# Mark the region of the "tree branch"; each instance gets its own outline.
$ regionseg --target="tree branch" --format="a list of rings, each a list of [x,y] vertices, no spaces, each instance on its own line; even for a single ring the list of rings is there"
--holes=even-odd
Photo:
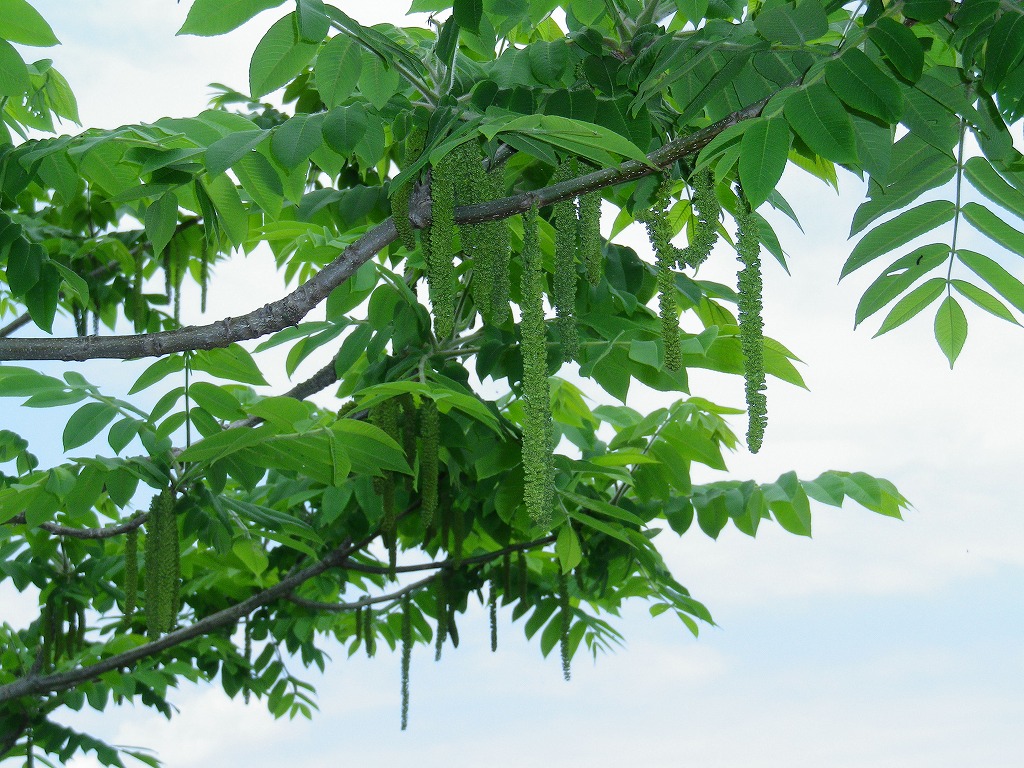
[[[286,599],[297,605],[312,610],[338,613],[357,609],[374,604],[391,601],[428,584],[438,577],[439,572],[399,589],[380,596],[368,597],[349,603],[330,603],[311,600],[292,595]],[[513,552],[523,551],[553,543],[558,536],[550,535],[523,544],[513,545],[491,552],[464,559],[460,562],[449,560],[440,562],[398,567],[392,572],[400,573],[435,569],[439,571],[452,568],[485,563]],[[345,561],[340,566],[348,570],[377,574],[385,574],[393,571],[385,567],[369,566]]]
[[[0,337],[0,360],[47,360],[80,361],[99,358],[124,359],[164,355],[189,350],[202,350],[225,347],[234,342],[258,338],[295,325],[336,288],[381,250],[396,240],[398,234],[390,217],[376,226],[347,248],[315,276],[281,299],[237,318],[227,318],[205,326],[192,326],[176,330],[129,336],[14,339]],[[505,219],[528,210],[534,204],[542,206],[657,173],[683,157],[698,152],[726,128],[759,115],[768,98],[746,107],[699,131],[669,142],[648,155],[649,164],[630,160],[615,168],[604,169],[558,184],[477,205],[459,207],[455,213],[456,223],[461,224]]]
[[[0,686],[0,704],[24,697],[68,690],[108,672],[127,667],[163,651],[232,624],[259,607],[285,597],[304,582],[340,565],[351,554],[364,546],[365,542],[352,543],[347,541],[315,564],[288,576],[277,584],[264,590],[241,602],[205,617],[189,626],[176,630],[135,648],[103,659],[88,666],[42,676],[30,675]]]
[[[148,513],[141,513],[122,523],[108,527],[88,528],[75,528],[51,522],[40,523],[38,527],[52,534],[77,539],[103,539],[112,538],[138,528],[148,519]],[[27,522],[25,513],[20,513],[4,523],[4,525],[21,525]]]

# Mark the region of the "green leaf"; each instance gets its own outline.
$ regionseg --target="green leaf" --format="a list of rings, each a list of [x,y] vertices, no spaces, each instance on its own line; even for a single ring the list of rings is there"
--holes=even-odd
[[[236,186],[224,173],[203,183],[203,186],[216,211],[219,223],[223,228],[232,244],[238,248],[248,239],[248,212],[242,202]]]
[[[343,156],[347,157],[353,154],[356,147],[367,131],[367,122],[365,109],[356,105],[337,107],[331,110],[323,121],[322,128],[323,137],[329,147]]]
[[[957,254],[959,260],[980,277],[1001,296],[1019,311],[1024,312],[1024,284],[992,259],[982,254],[970,250],[958,249]]]
[[[951,370],[965,343],[968,330],[966,317],[958,302],[951,296],[947,296],[938,309],[935,320],[934,333],[939,346],[949,361]]]
[[[280,174],[266,157],[258,152],[253,152],[241,158],[232,168],[246,194],[257,205],[272,219],[276,219],[280,213],[283,203],[283,186]]]
[[[319,45],[300,41],[296,34],[294,14],[289,14],[274,24],[256,46],[250,63],[249,76],[251,97],[257,99],[272,92],[285,85],[301,72],[316,53]]]
[[[856,143],[852,121],[844,106],[831,90],[823,83],[817,83],[799,90],[787,99],[783,108],[785,118],[793,129],[813,152],[836,163],[857,163]]]
[[[1024,15],[1019,10],[1015,12],[1004,12],[989,31],[986,47],[986,60],[983,75],[983,80],[986,90],[990,93],[995,93],[1009,74],[1019,65],[1024,54]]]
[[[901,213],[893,219],[876,227],[865,235],[856,245],[842,268],[840,279],[878,257],[953,219],[956,213],[956,205],[948,201],[931,201]]]
[[[891,310],[874,336],[877,337],[903,324],[911,319],[933,302],[946,290],[947,282],[945,278],[937,277],[929,280],[906,295]]]
[[[93,402],[85,404],[74,413],[66,424],[63,434],[63,442],[64,450],[68,451],[86,444],[100,433],[118,414],[117,409],[106,403]]]
[[[287,169],[296,168],[308,158],[316,148],[320,146],[324,139],[322,128],[325,121],[323,113],[311,114],[300,113],[290,118],[275,130],[271,143],[271,149],[276,159]]]
[[[216,377],[232,380],[254,385],[268,385],[255,361],[245,349],[237,344],[232,344],[228,347],[221,349],[202,350],[195,353],[192,359],[191,365],[193,369],[206,372]]]
[[[39,281],[25,294],[24,302],[33,321],[43,330],[50,334],[59,299],[60,275],[51,263],[44,263],[41,268]],[[35,243],[32,248],[40,248]]]
[[[562,573],[567,574],[582,561],[582,550],[578,536],[570,524],[566,521],[561,528],[557,537],[555,545],[555,552],[560,564]]]
[[[896,72],[910,82],[915,82],[921,77],[924,63],[924,51],[916,35],[908,28],[888,17],[883,17],[876,20],[875,25],[868,30],[869,39],[879,48]]]
[[[58,45],[59,41],[54,34],[50,26],[40,14],[26,0],[0,0],[0,37],[10,42],[37,47],[47,47]]]
[[[553,115],[525,115],[520,117],[481,126],[481,132],[490,139],[500,133],[513,133],[518,132],[579,154],[604,165],[618,164],[611,153],[650,165],[642,150],[626,138],[600,125]]]
[[[989,161],[985,157],[975,156],[966,161],[964,168],[965,175],[974,187],[986,197],[1010,212],[1018,215],[1024,211],[1024,195],[1004,180],[994,169]]]
[[[242,131],[230,134],[210,145],[205,153],[205,163],[208,173],[212,176],[216,176],[224,172],[246,156],[267,138],[268,132],[261,129]]]
[[[338,106],[348,98],[354,91],[360,76],[362,65],[361,47],[349,36],[343,34],[334,36],[326,43],[318,54],[314,70],[314,76],[317,90],[328,109]]]
[[[981,308],[999,318],[1014,324],[1019,325],[1012,313],[1001,301],[983,289],[971,283],[957,279],[952,279],[950,284],[963,296]]]
[[[108,443],[115,454],[119,454],[135,437],[140,431],[144,425],[142,421],[129,417],[125,417],[110,428],[108,435]]]
[[[964,205],[962,210],[965,218],[974,226],[993,241],[1013,252],[1020,256],[1024,256],[1024,234],[1005,222],[983,206],[977,203],[972,202]]]
[[[855,48],[849,48],[839,57],[830,61],[825,67],[826,81],[840,99],[853,108],[877,117],[889,124],[897,122],[903,113],[903,97],[898,84],[891,75],[879,68],[867,55]]]
[[[182,462],[199,462],[212,463],[248,447],[257,446],[266,441],[274,434],[274,428],[264,425],[250,429],[233,429],[211,435],[185,449],[177,458]]]
[[[855,327],[900,295],[922,276],[946,261],[950,252],[949,245],[938,243],[921,247],[892,263],[865,291],[858,304],[855,316]]]
[[[317,44],[323,42],[330,30],[330,19],[327,14],[325,6],[322,0],[297,0],[296,12],[298,33],[301,40]]]
[[[146,233],[152,244],[154,254],[159,256],[170,241],[174,234],[178,221],[178,199],[174,192],[168,191],[158,198],[146,208],[145,225]]]
[[[27,66],[18,51],[5,40],[0,39],[0,96],[11,97],[18,97],[28,89],[30,85],[29,75]]]
[[[263,547],[251,538],[241,538],[236,540],[232,546],[232,551],[242,562],[247,568],[257,575],[263,574],[269,564],[269,560]]]
[[[953,10],[953,0],[904,0],[903,13],[905,17],[926,23],[930,23],[943,18]]]
[[[556,86],[561,84],[569,66],[569,58],[568,45],[563,41],[557,41],[551,42],[539,41],[531,44],[527,49],[532,74],[537,81],[545,85]]]
[[[65,287],[65,292],[68,296],[73,295],[78,297],[81,306],[86,307],[90,306],[90,296],[88,283],[83,278],[70,268],[57,261],[50,261],[49,265],[56,269],[63,279]]]
[[[741,142],[738,168],[741,185],[751,207],[755,209],[765,202],[775,189],[787,165],[790,146],[790,132],[785,121],[778,118],[758,118],[750,124],[744,133]]]
[[[828,31],[828,20],[823,8],[818,0],[802,0],[798,5],[776,4],[772,7],[766,7],[754,18],[754,25],[761,34],[771,42],[789,46],[798,46],[822,36]]]
[[[380,111],[398,90],[401,82],[401,78],[397,70],[391,67],[387,62],[376,55],[363,51],[363,58],[358,83],[360,91],[373,106]]]
[[[161,358],[149,366],[139,377],[130,389],[128,394],[135,394],[146,389],[171,374],[184,370],[184,357],[180,353]]]
[[[480,35],[480,24],[483,14],[483,0],[454,0],[453,7],[453,15],[458,26],[474,34]]]
[[[46,259],[45,253],[39,245],[30,243],[22,237],[18,237],[11,245],[9,249],[6,272],[7,281],[13,296],[18,297],[24,296],[29,290],[39,282],[43,263]]]
[[[190,397],[196,404],[210,413],[214,418],[232,421],[244,418],[246,414],[241,410],[240,403],[232,394],[221,387],[207,382],[195,382],[190,385],[188,392]]]
[[[195,0],[182,27],[178,30],[177,35],[215,36],[223,34],[238,27],[262,11],[281,5],[285,0]]]

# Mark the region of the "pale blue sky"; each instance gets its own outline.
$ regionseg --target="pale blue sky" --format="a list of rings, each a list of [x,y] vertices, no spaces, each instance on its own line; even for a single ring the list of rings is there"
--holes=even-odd
[[[1024,346],[1021,330],[968,309],[971,336],[953,373],[933,342],[927,313],[889,336],[871,340],[877,321],[853,333],[853,311],[861,291],[878,272],[870,268],[836,286],[839,269],[850,247],[845,238],[859,189],[855,179],[844,178],[847,201],[797,171],[784,179],[784,191],[800,215],[808,234],[778,226],[794,275],[787,278],[766,255],[767,330],[801,356],[811,393],[772,382],[765,448],[759,456],[732,456],[733,475],[768,480],[791,468],[810,478],[824,469],[862,469],[893,480],[916,506],[901,523],[857,509],[816,509],[814,540],[797,539],[767,525],[755,542],[730,529],[715,543],[694,530],[682,541],[663,533],[665,554],[680,580],[708,605],[719,624],[695,640],[665,616],[652,620],[641,605],[629,610],[620,625],[629,646],[596,662],[577,656],[572,684],[562,682],[557,658],[544,659],[502,615],[499,654],[488,653],[486,619],[478,608],[460,623],[463,646],[435,666],[427,648],[413,654],[410,730],[399,732],[398,654],[346,660],[344,648],[318,682],[321,710],[312,721],[272,721],[260,704],[227,700],[220,690],[187,686],[172,698],[182,713],[171,721],[134,708],[68,715],[67,721],[118,743],[154,747],[170,768],[212,764],[269,768],[291,763],[314,767],[368,763],[435,766],[616,765],[782,768],[1019,766],[1024,749],[1024,619],[1024,527],[1019,480],[1024,414],[1019,392]],[[248,55],[263,32],[285,9],[270,11],[231,36],[209,39],[173,38],[189,3],[37,0],[64,46],[39,53],[54,58],[78,94],[84,124],[108,126],[200,111],[215,80],[245,90]],[[219,277],[233,288],[211,289],[211,317],[248,311],[266,300],[256,292],[272,267],[269,259],[255,256],[220,267]],[[741,384],[695,372],[692,391],[729,404],[742,403]],[[400,20],[402,5],[391,1],[340,5],[362,21]],[[721,250],[706,273],[727,280],[736,262]],[[116,367],[89,375],[98,380],[132,380]],[[76,768],[96,765],[87,757],[71,761]],[[1018,260],[1006,266],[1024,277]]]

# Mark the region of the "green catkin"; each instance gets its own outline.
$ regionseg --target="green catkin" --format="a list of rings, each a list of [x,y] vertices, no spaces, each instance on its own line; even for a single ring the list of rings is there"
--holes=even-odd
[[[533,520],[546,528],[550,520],[553,501],[553,437],[549,382],[547,374],[546,335],[543,300],[543,272],[538,236],[538,213],[535,205],[523,216],[524,226],[522,292],[521,346],[523,362],[523,404],[525,415],[523,431],[524,502]]]
[[[86,320],[85,313],[76,305],[72,307],[72,314],[77,337],[83,337],[86,335]]]
[[[72,602],[69,600],[65,602],[65,614],[67,626],[65,635],[66,639],[66,650],[69,657],[74,655],[78,650],[78,634],[77,623],[78,613]]]
[[[92,321],[92,331],[93,335],[99,335],[99,329],[100,317],[97,312],[93,312],[91,317]]]
[[[77,631],[76,644],[79,651],[85,648],[85,635],[87,628],[85,609],[85,605],[77,605]]]
[[[149,517],[146,524],[147,532],[144,554],[146,572],[145,587],[147,629],[151,635],[156,637],[170,630],[173,625],[178,606],[177,586],[179,571],[179,549],[177,526],[174,510],[174,493],[167,489],[154,496],[150,506]]]
[[[553,299],[556,311],[558,329],[562,344],[564,362],[578,358],[578,331],[575,318],[577,248],[579,223],[575,198],[555,203],[553,207],[552,222],[555,228],[555,269],[553,291]],[[571,179],[574,175],[575,161],[564,161],[558,168],[551,181],[557,183]]]
[[[696,214],[696,219],[690,244],[679,252],[679,267],[688,266],[696,270],[708,257],[718,238],[718,229],[721,207],[714,190],[714,174],[710,169],[702,169],[691,176],[690,183],[692,187],[692,206]]]
[[[420,474],[419,483],[421,498],[421,513],[424,527],[429,527],[433,522],[438,504],[439,462],[440,424],[439,414],[435,402],[430,399],[425,399],[421,408],[420,419]]]
[[[55,647],[58,631],[56,622],[52,596],[44,605],[42,613],[42,655],[44,667],[48,669],[55,663],[56,659]]]
[[[410,250],[415,249],[416,245],[415,231],[409,218],[409,206],[411,197],[415,184],[415,179],[410,179],[394,191],[391,197],[392,216],[402,245]],[[422,127],[418,126],[409,133],[405,144],[404,161],[407,166],[418,158],[422,151],[426,134]]]
[[[137,606],[138,574],[138,557],[137,553],[138,529],[133,528],[126,532],[124,555],[124,590],[125,594],[124,613],[124,626],[129,626]]]
[[[559,574],[559,612],[561,623],[561,630],[559,638],[560,652],[563,676],[566,682],[571,681],[571,660],[569,644],[569,635],[572,617],[567,582],[564,572]]]
[[[454,273],[452,244],[455,228],[454,220],[455,196],[456,160],[450,152],[432,168],[431,189],[431,224],[428,232],[427,275],[433,312],[435,338],[442,339],[449,338],[454,331],[456,278]]]
[[[677,262],[679,249],[671,244],[672,231],[666,215],[666,190],[664,186],[659,192],[653,206],[638,217],[645,223],[648,235],[656,256],[659,305],[663,343],[665,351],[665,367],[671,371],[679,371],[682,365],[682,355],[678,321],[679,312],[676,297],[675,276],[673,268]]]
[[[361,606],[355,609],[354,624],[355,624],[354,631],[355,642],[357,646],[362,642],[363,634],[363,620],[364,608]]]
[[[453,506],[450,511],[451,519],[451,526],[453,542],[451,557],[453,563],[453,567],[457,568],[461,566],[466,532],[465,519],[463,512]]]
[[[435,661],[441,660],[443,645],[449,632],[449,611],[445,573],[443,571],[435,581],[435,592],[437,616],[437,626],[435,640]]]
[[[743,353],[746,400],[748,415],[747,446],[752,453],[757,453],[761,446],[767,421],[766,384],[763,358],[764,348],[762,310],[762,282],[760,268],[760,243],[757,221],[746,198],[740,190],[737,218],[737,245],[738,259],[743,265],[738,274],[738,294],[740,340]]]
[[[490,322],[501,325],[511,317],[510,304],[510,262],[511,254],[510,233],[506,220],[486,223],[486,241],[489,254],[492,286],[490,308]],[[486,180],[485,199],[497,199],[505,195],[504,169],[500,166],[488,172]]]
[[[165,298],[169,304],[173,299],[173,287],[175,283],[172,272],[172,261],[170,247],[165,247],[163,254],[163,266],[165,281]]]
[[[368,658],[372,658],[375,654],[376,641],[374,629],[374,615],[372,607],[368,605],[365,608],[365,613],[363,623],[363,629],[366,654]]]
[[[494,221],[459,226],[460,240],[464,257],[470,259],[473,267],[471,289],[474,305],[486,322],[492,317],[492,297],[494,280],[492,236],[495,230]],[[466,142],[453,151],[457,170],[456,197],[459,205],[469,205],[481,203],[490,199],[490,185],[487,173],[483,167],[483,154],[479,144],[475,142]]]
[[[412,641],[411,599],[408,593],[402,597],[402,613],[401,636],[402,646],[401,669],[401,730],[405,730],[408,725],[409,701],[409,676],[411,663]]]
[[[402,444],[405,457],[410,467],[415,467],[417,437],[418,433],[418,411],[413,397],[408,393],[399,397],[401,412],[401,417]],[[413,475],[405,475],[406,492],[411,494],[413,487]]]
[[[489,584],[489,593],[488,597],[489,617],[490,639],[491,651],[496,653],[498,645],[497,622],[497,588],[493,577]]]
[[[602,246],[600,229],[601,195],[597,192],[591,192],[580,196],[578,203],[579,225],[579,256],[585,264],[589,283],[593,286],[597,286],[602,276],[603,266]]]

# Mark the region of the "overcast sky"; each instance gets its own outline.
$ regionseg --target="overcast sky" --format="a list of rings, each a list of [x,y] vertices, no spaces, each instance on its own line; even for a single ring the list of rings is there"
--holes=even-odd
[[[461,625],[462,647],[435,666],[430,648],[413,652],[410,730],[399,732],[399,658],[384,652],[371,662],[336,647],[326,675],[305,674],[318,685],[321,710],[312,721],[274,721],[260,705],[228,700],[219,689],[187,686],[172,697],[182,713],[169,722],[140,707],[68,715],[65,721],[117,743],[153,747],[169,768],[214,764],[274,768],[286,763],[316,767],[352,763],[515,766],[535,764],[617,766],[626,758],[645,766],[941,768],[1018,766],[1024,750],[1024,619],[1024,535],[1019,480],[1024,414],[1020,396],[1024,333],[969,307],[970,337],[954,372],[933,341],[928,312],[892,334],[871,340],[877,321],[853,332],[853,313],[860,293],[878,272],[871,267],[837,285],[840,267],[851,246],[845,238],[862,189],[854,177],[843,178],[843,200],[811,177],[792,171],[782,187],[803,221],[806,233],[780,222],[777,230],[790,257],[790,278],[766,255],[766,330],[801,357],[810,392],[771,381],[766,445],[759,455],[735,454],[729,476],[770,480],[792,468],[808,479],[825,469],[864,470],[893,480],[915,506],[902,523],[856,508],[815,510],[813,540],[796,538],[766,524],[754,541],[730,528],[714,543],[696,529],[680,541],[665,533],[659,541],[677,576],[719,621],[696,640],[666,616],[652,619],[637,605],[620,622],[629,646],[594,663],[580,654],[571,684],[562,682],[557,657],[546,658],[502,615],[499,654],[489,654],[485,616],[478,608]],[[193,114],[204,108],[211,81],[246,90],[249,53],[262,34],[285,10],[272,10],[226,38],[174,38],[189,3],[101,0],[85,3],[36,0],[64,45],[38,54],[53,58],[76,92],[85,126],[105,126]],[[265,301],[256,291],[272,267],[269,258],[239,256],[217,274],[232,290],[212,285],[210,317],[246,312]],[[727,404],[742,404],[742,383],[696,372],[691,377],[693,392]],[[363,22],[400,21],[403,4],[381,1],[341,6]],[[702,275],[727,280],[736,268],[731,254],[721,250]],[[91,377],[132,380],[114,367]],[[98,765],[86,757],[69,763],[76,768]],[[1022,277],[1020,260],[1005,265]],[[643,241],[625,240],[647,254]]]

